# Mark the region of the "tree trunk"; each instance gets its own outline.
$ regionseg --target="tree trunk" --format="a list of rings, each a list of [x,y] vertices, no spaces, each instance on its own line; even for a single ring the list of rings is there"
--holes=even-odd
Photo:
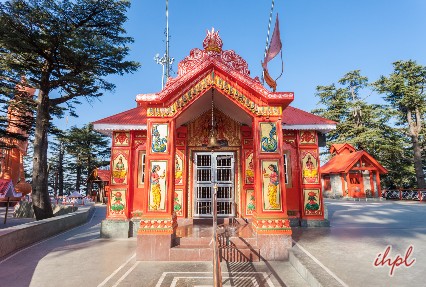
[[[91,154],[90,143],[89,146],[89,152],[87,162],[87,179],[89,178],[93,169],[91,166]],[[87,187],[86,196],[92,196],[92,193],[93,183],[87,180]]]
[[[421,151],[421,145],[420,145],[418,136],[412,135],[411,137],[413,146],[414,160],[414,166],[416,175],[417,183],[418,188],[422,189],[426,188],[425,178],[424,175],[422,162]]]
[[[78,192],[80,192],[81,181],[82,167],[78,159],[78,162],[76,168],[76,185],[75,185],[77,193]]]
[[[58,174],[59,177],[58,182],[58,190],[59,196],[63,196],[64,186],[64,173],[63,166],[64,150],[62,141],[61,139],[60,146],[59,155]]]
[[[40,220],[53,217],[53,213],[48,192],[48,183],[47,160],[48,138],[48,131],[50,118],[49,113],[49,99],[47,94],[41,90],[40,91],[38,97],[36,122],[34,144],[33,169],[32,182],[32,199],[34,212],[37,220]]]
[[[425,181],[421,155],[422,151],[421,145],[419,141],[419,135],[421,131],[422,125],[420,112],[417,107],[414,111],[408,110],[407,115],[407,119],[409,127],[409,131],[412,142],[413,153],[414,161],[414,166],[416,175],[417,185],[418,188],[422,189],[426,188],[426,184]],[[413,120],[412,111],[414,114],[415,120]]]
[[[54,182],[53,187],[54,197],[56,198],[58,194],[58,173],[56,170],[54,173]]]

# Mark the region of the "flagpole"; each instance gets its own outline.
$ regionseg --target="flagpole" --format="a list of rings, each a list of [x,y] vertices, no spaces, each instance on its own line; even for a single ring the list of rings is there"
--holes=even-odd
[[[273,12],[274,6],[274,0],[272,0],[272,3],[270,13],[269,19],[267,32],[266,43],[265,49],[264,56],[263,58],[265,59],[267,53],[269,41],[270,30],[272,19]],[[262,84],[264,84],[264,73],[262,69]]]
[[[166,0],[166,82],[169,77],[170,68],[169,53],[169,31],[168,14],[168,0]]]

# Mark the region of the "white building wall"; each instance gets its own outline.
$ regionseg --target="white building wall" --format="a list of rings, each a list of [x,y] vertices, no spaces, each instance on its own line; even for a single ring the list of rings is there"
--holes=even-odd
[[[370,185],[370,171],[366,170],[367,171],[362,171],[363,184],[364,188],[364,192],[365,194],[368,189],[373,193],[374,191]]]
[[[342,189],[342,183],[341,178],[339,174],[331,174],[330,177],[330,182],[332,193],[336,195],[342,195],[344,196]]]

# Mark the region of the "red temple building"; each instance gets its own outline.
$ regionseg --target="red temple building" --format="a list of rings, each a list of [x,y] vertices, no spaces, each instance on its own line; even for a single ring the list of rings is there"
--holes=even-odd
[[[18,136],[14,137],[8,136],[0,138],[0,195],[6,192],[6,187],[9,186],[15,190],[19,195],[25,195],[31,192],[32,190],[31,184],[25,182],[24,163],[23,157],[27,154],[28,140],[27,141],[28,134],[26,130],[27,125],[23,119],[27,120],[32,118],[33,114],[21,104],[23,99],[26,97],[33,97],[36,89],[20,86],[16,87],[17,91],[15,97],[10,103],[7,114],[8,124],[7,131],[10,135],[14,134]],[[19,197],[14,197],[10,200],[19,200]],[[24,77],[22,81],[26,81]],[[21,138],[16,137],[21,135]]]
[[[123,236],[129,235],[132,224],[137,223],[138,249],[137,256],[138,260],[174,260],[167,250],[172,247],[178,223],[212,218],[212,190],[217,189],[217,207],[220,218],[246,218],[257,237],[257,245],[265,259],[277,260],[285,257],[285,250],[291,247],[291,225],[313,226],[325,224],[318,149],[319,143],[325,133],[335,128],[336,123],[290,106],[295,96],[292,92],[271,92],[264,87],[257,77],[251,78],[247,62],[232,50],[222,50],[222,41],[217,32],[209,31],[203,42],[203,49],[194,48],[178,65],[178,75],[174,78],[169,78],[163,90],[154,94],[140,94],[136,96],[137,107],[94,122],[94,129],[112,135],[111,178],[109,192],[107,219],[103,221],[101,233],[108,238],[110,229],[122,231]],[[213,134],[221,148],[212,150],[208,146]]]
[[[344,144],[335,144],[330,147],[330,153],[333,157],[325,165],[321,167],[321,174],[323,185],[323,191],[328,195],[357,198],[374,197],[381,197],[380,174],[386,174],[387,170],[370,155],[365,150],[358,151],[351,145],[346,143]]]

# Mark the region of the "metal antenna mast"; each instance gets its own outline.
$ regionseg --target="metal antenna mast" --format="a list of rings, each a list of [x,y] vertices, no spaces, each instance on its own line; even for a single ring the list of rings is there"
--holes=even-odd
[[[169,35],[168,14],[168,0],[166,0],[166,32],[165,30],[166,38],[166,53],[160,58],[158,52],[153,59],[157,62],[155,63],[162,65],[162,88],[163,88],[169,77],[171,68],[170,67],[173,63],[174,62],[174,58],[170,58],[169,53]]]

